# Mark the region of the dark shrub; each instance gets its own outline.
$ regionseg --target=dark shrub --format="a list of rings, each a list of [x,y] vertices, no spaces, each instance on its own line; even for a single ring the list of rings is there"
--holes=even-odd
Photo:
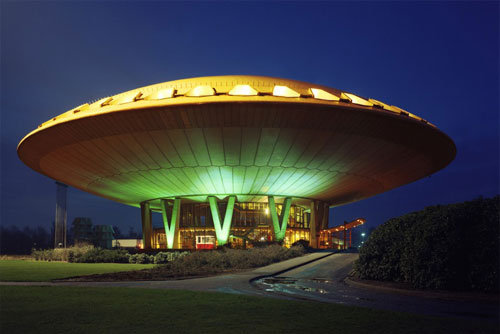
[[[288,259],[307,253],[303,246],[299,245],[290,248],[290,249],[275,244],[267,247],[256,247],[251,249],[243,250],[227,248],[223,248],[216,250],[181,254],[174,261],[170,261],[164,265],[153,270],[163,273],[159,275],[171,277],[204,275],[222,272],[235,269],[246,269],[263,266]]]
[[[76,262],[87,263],[128,263],[130,255],[127,251],[122,249],[116,250],[110,250],[98,248],[94,248],[82,254],[74,255],[73,259],[75,263]]]
[[[161,253],[157,253],[154,257],[154,263],[157,264],[163,264],[168,263],[168,253],[164,252],[159,252]]]
[[[140,253],[142,254],[135,254],[130,256],[128,260],[130,260],[128,262],[132,263],[141,264],[145,264],[154,263],[155,261],[155,256],[146,254],[144,253]]]
[[[267,241],[252,241],[251,244],[252,244],[254,248],[264,248],[269,247],[275,245],[282,246],[283,244],[283,242],[275,241],[269,241],[265,240]]]
[[[161,252],[157,253],[154,257],[154,263],[157,264],[164,264],[175,260],[180,257],[187,255],[190,252],[182,251],[175,251],[171,252]]]
[[[93,249],[93,246],[85,245],[79,245],[66,248],[48,249],[43,249],[39,250],[33,249],[32,252],[32,256],[35,260],[40,261],[61,261],[76,262],[76,258],[85,253]]]
[[[499,196],[489,199],[482,199],[456,204],[434,206],[390,220],[380,226],[373,232],[360,250],[360,255],[356,265],[359,278],[410,283],[415,288],[448,289],[471,289],[489,291],[498,291],[499,287]]]
[[[297,241],[292,244],[292,246],[295,246],[300,245],[304,247],[304,248],[308,248],[309,246],[309,241],[307,240],[301,239]]]
[[[75,262],[75,253],[73,251],[69,251],[68,254],[68,262]]]

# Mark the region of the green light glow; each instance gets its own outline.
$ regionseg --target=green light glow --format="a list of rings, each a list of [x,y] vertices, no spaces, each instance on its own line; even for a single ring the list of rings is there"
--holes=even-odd
[[[165,231],[167,247],[169,249],[175,248],[175,236],[176,236],[179,224],[180,212],[180,200],[181,199],[177,198],[174,200],[171,220],[170,222],[170,227],[167,214],[167,204],[168,206],[167,200],[161,200],[161,209],[162,215]]]
[[[341,188],[349,179],[349,175],[339,172],[348,170],[342,160],[344,150],[338,154],[333,150],[321,149],[333,138],[329,132],[305,130],[262,128],[199,128],[153,131],[149,134],[135,134],[138,140],[149,148],[146,155],[138,144],[131,145],[127,154],[134,154],[134,165],[130,164],[126,157],[116,154],[115,149],[123,146],[121,141],[113,137],[100,140],[92,140],[91,143],[104,151],[97,151],[95,156],[86,153],[81,159],[98,159],[106,162],[111,155],[117,162],[108,166],[104,172],[107,177],[101,177],[89,184],[88,190],[97,193],[101,193],[112,198],[127,198],[127,204],[132,204],[155,198],[171,198],[198,195],[214,196],[220,199],[227,194],[259,194],[290,197],[314,198],[327,195],[328,189]],[[350,137],[339,135],[334,143],[347,141]],[[70,144],[66,152],[69,156],[74,148]],[[68,166],[67,174],[72,176],[75,172]],[[389,151],[396,148],[389,144],[384,143]],[[381,143],[376,141],[369,147],[377,147]]]
[[[218,245],[221,246],[227,243],[229,236],[230,229],[233,212],[236,196],[229,196],[226,210],[224,218],[224,222],[221,227],[219,209],[217,203],[216,197],[210,196],[208,198],[212,215],[213,222],[217,239]]]
[[[270,211],[274,229],[275,237],[277,241],[281,241],[284,239],[291,206],[292,198],[286,198],[283,204],[282,212],[281,217],[281,223],[279,219],[277,212],[275,203],[274,196],[269,196],[268,198]]]

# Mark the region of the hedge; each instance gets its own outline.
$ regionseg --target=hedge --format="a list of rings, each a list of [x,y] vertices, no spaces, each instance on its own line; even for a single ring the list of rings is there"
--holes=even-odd
[[[487,199],[479,198],[475,200],[456,204],[431,206],[421,211],[394,218],[379,226],[360,249],[359,259],[356,263],[356,270],[360,278],[367,279],[410,283],[413,288],[435,289],[499,291],[499,227],[500,223],[499,214],[499,196]]]

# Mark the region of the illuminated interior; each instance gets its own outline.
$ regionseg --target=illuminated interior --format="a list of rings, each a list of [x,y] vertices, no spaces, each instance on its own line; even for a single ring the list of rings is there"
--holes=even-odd
[[[276,231],[272,228],[273,220],[269,208],[269,203],[259,202],[235,202],[230,224],[230,228],[226,234],[215,227],[220,223],[221,212],[227,212],[229,201],[218,201],[217,206],[219,213],[219,218],[213,219],[214,215],[210,203],[190,203],[181,205],[178,231],[175,242],[177,247],[168,247],[174,245],[174,240],[167,241],[168,232],[172,230],[154,226],[151,237],[152,241],[151,248],[156,249],[174,248],[189,249],[196,249],[198,242],[196,238],[201,237],[212,236],[216,246],[220,246],[230,242],[233,247],[245,248],[252,247],[256,244],[272,241],[282,241],[285,246],[289,247],[298,240],[309,241],[310,221],[311,217],[309,208],[289,204],[288,213],[284,215],[283,208],[287,204],[275,204],[275,210],[280,222],[286,216],[286,228]],[[161,210],[163,215],[174,217],[175,205],[165,205],[166,211]]]

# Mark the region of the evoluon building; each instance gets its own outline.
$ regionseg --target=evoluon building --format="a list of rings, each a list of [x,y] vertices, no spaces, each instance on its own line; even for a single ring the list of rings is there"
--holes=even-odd
[[[320,232],[328,228],[329,208],[363,199],[425,177],[443,168],[452,161],[456,153],[454,142],[431,123],[398,107],[336,89],[303,82],[269,77],[245,76],[221,76],[178,80],[139,88],[72,109],[42,124],[23,139],[18,146],[19,157],[28,166],[49,177],[87,192],[129,205],[141,207],[144,248],[193,248],[197,245],[255,242],[262,240],[284,241],[288,245],[300,239],[309,240],[312,246],[320,247]],[[151,212],[162,212],[164,228],[153,229]]]

